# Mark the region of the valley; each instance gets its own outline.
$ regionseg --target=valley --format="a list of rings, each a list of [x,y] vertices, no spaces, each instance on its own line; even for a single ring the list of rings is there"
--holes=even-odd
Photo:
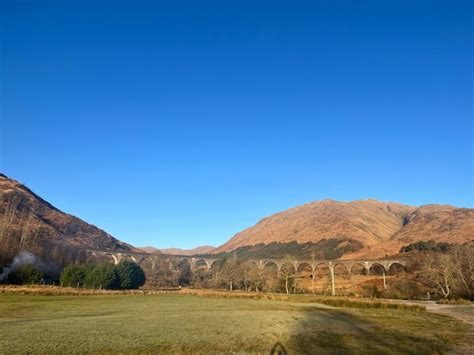
[[[39,268],[47,283],[59,283],[60,272],[66,265],[116,263],[126,260],[137,263],[146,275],[146,286],[157,288],[167,287],[230,288],[258,292],[310,293],[367,297],[424,298],[429,291],[436,297],[446,297],[430,279],[427,261],[435,257],[440,267],[447,252],[453,266],[460,262],[467,266],[472,255],[472,237],[474,233],[474,209],[435,205],[416,207],[373,200],[346,202],[324,200],[289,209],[266,218],[237,234],[226,243],[218,247],[199,247],[192,250],[175,249],[139,248],[118,240],[100,229],[61,211],[18,182],[0,175],[0,268],[10,267],[19,253],[28,252],[34,265]],[[463,281],[471,272],[463,267],[450,288],[456,287],[457,294],[469,297],[471,285]],[[8,282],[5,272],[0,281]],[[74,282],[86,285],[82,278]],[[415,250],[421,246],[432,250]],[[391,260],[399,260],[392,267]],[[456,255],[464,255],[462,261]]]

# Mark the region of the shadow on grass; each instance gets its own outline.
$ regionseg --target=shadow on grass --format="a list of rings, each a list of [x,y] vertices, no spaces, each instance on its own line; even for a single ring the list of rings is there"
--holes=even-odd
[[[279,342],[277,342],[273,347],[270,352],[271,355],[287,355],[288,353],[285,347]]]
[[[453,338],[448,336],[442,339],[431,333],[435,330],[427,326],[427,330],[418,328],[415,333],[408,323],[406,329],[394,329],[395,327],[386,327],[366,319],[345,311],[334,309],[325,310],[314,307],[305,307],[302,318],[293,330],[287,344],[284,344],[290,353],[319,354],[352,354],[356,353],[371,354],[432,354],[436,353],[441,354],[454,351]],[[395,311],[400,313],[400,317],[404,317],[405,311]]]

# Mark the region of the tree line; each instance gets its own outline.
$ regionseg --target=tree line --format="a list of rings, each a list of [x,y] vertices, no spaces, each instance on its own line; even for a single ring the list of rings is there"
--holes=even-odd
[[[260,269],[252,262],[238,258],[236,254],[233,254],[224,258],[217,262],[210,268],[206,266],[201,267],[198,265],[191,270],[190,264],[182,260],[167,260],[163,259],[156,262],[152,278],[149,283],[155,287],[166,287],[189,286],[200,288],[225,289],[232,291],[238,290],[260,292],[276,292],[295,293],[295,275],[291,265],[283,265],[278,274],[277,269],[269,268]],[[288,262],[292,264],[292,259],[288,258]]]
[[[108,263],[90,264],[71,264],[65,267],[61,273],[59,279],[59,285],[65,287],[69,287],[116,290],[137,289],[145,284],[146,278],[143,269],[135,263],[130,261],[123,261],[116,265]],[[12,271],[4,281],[4,283],[21,285],[28,284],[40,284],[45,282],[45,276],[38,268],[31,264],[25,264]]]
[[[401,247],[400,253],[405,253],[417,250],[420,251],[430,251],[441,252],[445,253],[451,251],[456,245],[446,242],[436,242],[433,240],[429,240],[427,241],[420,241],[409,244]]]
[[[318,293],[328,293],[331,281],[328,272],[320,272],[313,275],[308,269],[304,275],[301,270],[296,273],[292,265],[293,259],[288,256],[279,271],[272,267],[259,268],[253,263],[239,258],[234,254],[209,267],[192,267],[186,260],[159,258],[155,261],[147,281],[143,268],[131,261],[123,261],[116,265],[105,262],[94,264],[71,264],[65,267],[59,277],[54,280],[64,286],[103,289],[135,289],[144,285],[146,281],[150,287],[168,287],[189,286],[199,288],[226,289],[230,291],[239,290],[249,292],[280,292],[284,293],[311,292],[311,278],[315,275],[318,282]],[[364,270],[350,272],[345,270],[343,274],[336,274],[336,282],[337,294],[346,295],[360,295],[368,297],[402,298],[409,299],[443,298],[457,298],[474,299],[474,242],[461,245],[452,245],[445,252],[440,249],[423,249],[408,261],[406,272],[396,275],[386,275],[389,279],[384,287],[376,283],[362,283],[359,290],[344,287],[343,282],[350,283],[354,275],[364,275]],[[44,275],[33,265],[25,264],[13,272],[2,282],[16,284],[43,283]],[[370,271],[369,281],[376,279],[383,274],[375,269]]]
[[[145,284],[146,279],[145,274],[141,267],[132,261],[122,261],[116,265],[108,263],[102,263],[95,265],[90,264],[76,265],[68,265],[62,272],[60,278],[60,282],[62,286],[73,287],[95,288],[115,290],[124,289],[137,289]]]
[[[360,290],[356,291],[338,290],[349,296],[355,292],[366,297],[376,297],[418,299],[457,298],[474,299],[474,242],[461,245],[428,241],[415,243],[404,250],[417,250],[421,252],[409,259],[406,271],[385,276],[394,276],[384,285],[379,286],[375,283],[361,284]],[[287,255],[286,260],[278,273],[273,269],[269,268],[259,269],[254,263],[239,259],[235,254],[226,258],[216,267],[208,268],[196,268],[186,274],[189,278],[184,278],[185,284],[201,288],[218,288],[232,290],[293,293],[300,292],[311,292],[309,280],[313,275],[306,275],[306,283],[302,285],[302,276],[296,274],[292,264],[293,259]],[[161,279],[157,282],[162,286],[170,286],[182,284],[183,280],[173,276],[173,271],[169,269],[161,273],[169,276],[165,279]],[[336,287],[341,280],[351,280],[355,273],[346,272],[336,276]],[[317,275],[320,285],[330,286],[329,272],[326,276]],[[378,276],[385,278],[380,270],[371,270],[370,276],[367,280]],[[170,265],[164,265],[166,270]],[[319,293],[326,292],[319,289]]]

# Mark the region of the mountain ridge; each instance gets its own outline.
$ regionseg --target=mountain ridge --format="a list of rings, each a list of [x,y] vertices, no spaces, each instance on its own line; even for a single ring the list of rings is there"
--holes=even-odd
[[[13,253],[16,248],[28,248],[32,251],[54,253],[59,258],[65,258],[65,250],[72,254],[83,252],[87,249],[133,252],[145,251],[160,254],[183,255],[212,254],[224,253],[243,247],[276,243],[283,245],[294,242],[301,243],[319,243],[326,246],[344,242],[357,247],[344,249],[343,259],[366,258],[378,258],[399,253],[401,246],[426,239],[460,244],[474,239],[474,209],[434,204],[419,206],[411,206],[395,202],[385,202],[372,199],[349,201],[338,201],[331,199],[310,202],[299,206],[295,206],[260,219],[256,224],[241,231],[219,247],[203,246],[188,250],[176,248],[159,249],[150,247],[137,248],[115,238],[103,230],[72,215],[63,212],[22,184],[0,173],[0,262],[5,259],[1,253]]]
[[[365,245],[359,252],[345,254],[342,258],[373,257],[382,257],[388,254],[397,254],[401,246],[416,241],[433,239],[437,241],[444,241],[458,243],[469,241],[474,237],[474,209],[453,207],[455,206],[431,204],[420,206],[410,206],[395,202],[385,202],[371,199],[343,202],[330,199],[311,202],[285,210],[263,218],[253,226],[249,227],[238,233],[225,243],[212,251],[212,253],[228,252],[241,247],[246,247],[259,244],[299,242],[297,243],[317,242],[323,240],[346,238],[359,241]]]
[[[139,248],[147,252],[171,255],[180,255],[187,256],[203,254],[211,253],[215,247],[205,245],[199,246],[191,249],[173,248],[165,248],[161,249],[154,247],[149,246],[145,247],[141,247]]]
[[[91,249],[117,251],[136,251],[135,247],[117,239],[98,227],[88,223],[77,217],[62,211],[36,194],[29,188],[17,181],[8,177],[4,174],[0,174],[0,250],[3,256],[14,253],[18,250],[26,249],[41,254],[57,254],[55,258],[60,259],[66,258],[65,251],[72,255],[83,254],[86,249]]]

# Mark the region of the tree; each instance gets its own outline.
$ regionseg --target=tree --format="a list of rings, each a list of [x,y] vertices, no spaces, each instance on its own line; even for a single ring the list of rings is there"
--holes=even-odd
[[[8,277],[7,282],[13,284],[25,284],[40,283],[43,279],[43,274],[36,268],[30,264],[24,264],[18,269],[11,273]]]
[[[278,270],[270,267],[264,267],[263,269],[259,271],[260,290],[269,292],[278,291],[278,281],[279,283],[278,274]]]
[[[427,284],[437,293],[446,298],[450,296],[456,274],[452,254],[434,254],[431,256],[425,257],[424,268],[423,272]]]
[[[140,266],[135,263],[131,261],[122,261],[116,266],[116,270],[118,274],[120,281],[120,289],[137,289],[141,286],[143,286],[146,280],[144,271],[142,270]]]
[[[242,280],[245,292],[246,291],[251,291],[252,287],[257,291],[259,286],[260,286],[260,276],[258,268],[256,264],[251,262],[244,262],[242,263],[241,264],[241,268]]]
[[[293,265],[286,263],[280,268],[280,283],[287,295],[288,294],[290,293],[293,288],[294,291],[295,287],[295,273]]]
[[[242,270],[235,254],[234,256],[225,260],[220,270],[219,274],[219,278],[228,285],[229,290],[232,291],[240,282],[243,279],[242,274]]]
[[[280,267],[279,278],[279,282],[281,286],[288,295],[292,289],[295,291],[296,277],[296,269],[293,263],[293,259],[287,255],[284,260],[284,264]]]
[[[437,243],[433,240],[429,240],[427,241],[420,241],[409,244],[401,247],[400,252],[401,253],[405,253],[410,252],[414,250],[425,251],[423,250],[428,250],[445,253],[451,251],[454,245],[447,242],[439,242]]]
[[[469,299],[472,299],[473,295],[474,287],[474,243],[467,243],[461,246],[457,246],[453,251],[453,255],[454,267],[456,275],[456,279],[458,280],[458,293],[463,296],[465,296]]]
[[[438,294],[445,298],[452,297],[461,297],[472,298],[474,286],[474,243],[470,242],[463,245],[452,247],[449,252],[436,252],[425,256],[422,268],[422,274],[425,284]]]
[[[173,264],[171,260],[163,258],[156,258],[154,265],[152,283],[155,286],[161,287],[178,286],[179,282],[180,275],[178,270]]]
[[[75,265],[71,264],[64,268],[60,276],[60,280],[62,285],[72,287],[80,286],[81,285],[85,285],[85,280],[88,273],[90,272],[91,268],[85,265]]]
[[[178,262],[176,267],[178,272],[177,279],[178,277],[178,285],[190,285],[190,284],[192,280],[192,274],[191,267],[188,261],[183,260]]]
[[[88,287],[110,289],[116,289],[120,288],[120,279],[117,271],[115,266],[106,262],[101,264],[97,265],[86,275],[85,279],[85,283]]]

